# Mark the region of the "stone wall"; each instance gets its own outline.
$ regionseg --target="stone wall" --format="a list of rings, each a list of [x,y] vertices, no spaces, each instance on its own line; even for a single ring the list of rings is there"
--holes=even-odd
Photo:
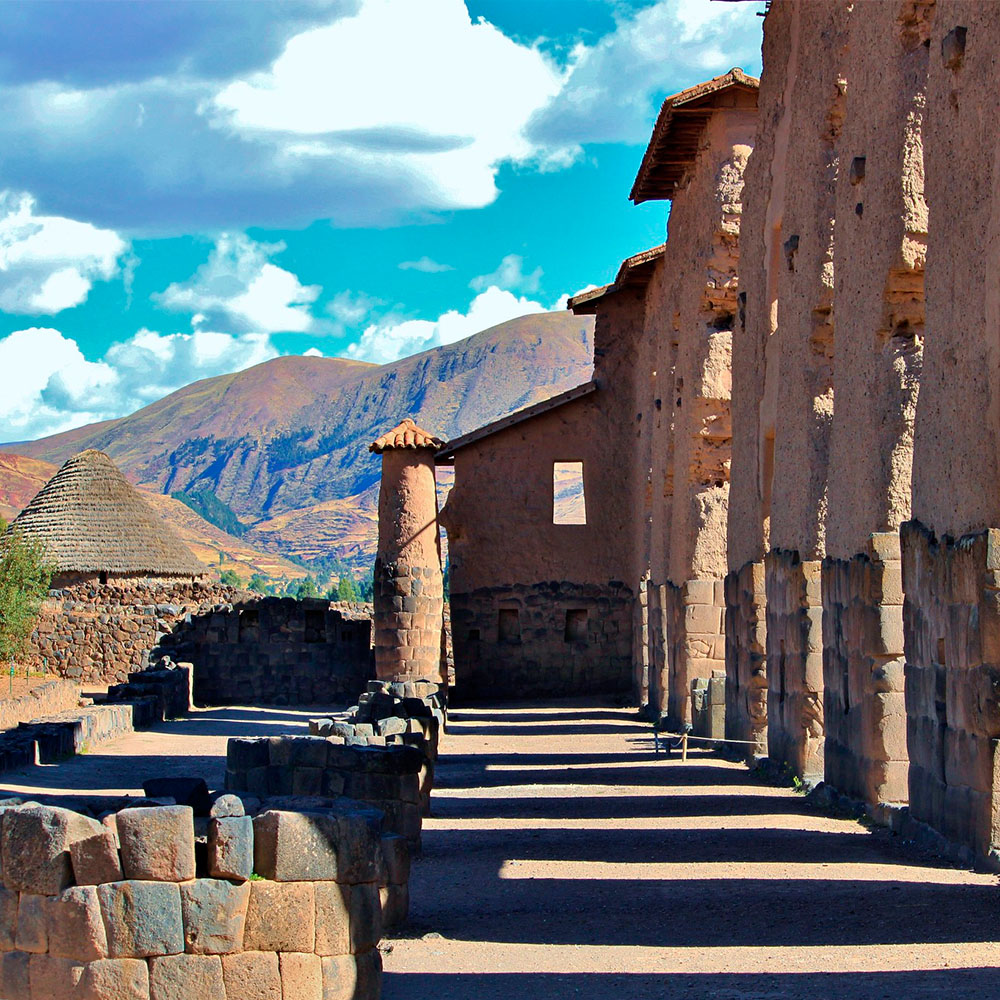
[[[728,574],[725,581],[726,603],[726,739],[740,742],[739,752],[749,758],[767,753],[767,689],[765,568],[763,562],[751,562]]]
[[[419,849],[422,824],[420,776],[425,756],[418,748],[407,746],[350,746],[322,735],[230,739],[227,751],[226,789],[237,793],[258,796],[336,797],[343,795],[377,808],[384,816],[387,830],[406,838],[414,849]]]
[[[371,645],[371,619],[347,617],[327,601],[267,597],[248,599],[209,608],[178,622],[169,633],[161,636],[153,655],[167,654],[174,660],[193,664],[193,697],[197,704],[334,704],[354,700],[374,673]]]
[[[814,560],[802,561],[797,553],[772,549],[765,560],[768,701],[767,714],[768,755],[776,764],[787,765],[797,776],[814,780],[823,776],[823,660],[821,576],[821,562]]]
[[[136,807],[105,815],[103,822],[66,809],[29,804],[2,806],[3,887],[0,893],[0,995],[9,1000],[52,1000],[71,996],[89,1000],[205,997],[217,1000],[286,996],[302,1000],[374,1000],[380,995],[382,904],[392,886],[406,888],[409,858],[403,838],[381,835],[381,815],[354,802],[314,803],[311,811],[267,802],[252,819],[237,796],[216,799],[202,839],[196,838],[196,821],[190,806]]]
[[[80,701],[80,688],[76,682],[65,680],[57,680],[40,684],[21,697],[0,701],[0,730],[6,730],[33,719],[70,710],[78,706]]]
[[[981,858],[1000,845],[1000,807],[997,778],[997,740],[1000,735],[1000,531],[993,529],[953,539],[940,539],[916,521],[902,525],[907,743],[909,751],[909,810],[913,820],[930,825],[954,843],[967,845]]]
[[[899,535],[893,531],[870,536],[869,552],[844,561],[827,557],[822,566],[824,665],[825,782],[876,811],[880,806],[907,802],[907,755],[903,644],[903,597]]]
[[[230,588],[206,584],[130,580],[103,584],[88,582],[52,591],[43,605],[31,642],[31,652],[25,662],[31,669],[42,669],[79,682],[105,684],[125,681],[129,672],[142,669],[148,664],[148,654],[161,637],[189,614],[205,613],[215,605],[235,599],[239,593]]]
[[[501,700],[590,694],[627,693],[631,685],[633,604],[631,592],[620,582],[603,585],[554,582],[480,589],[470,593],[452,593],[451,604],[457,678],[451,699],[466,702],[481,699]]]

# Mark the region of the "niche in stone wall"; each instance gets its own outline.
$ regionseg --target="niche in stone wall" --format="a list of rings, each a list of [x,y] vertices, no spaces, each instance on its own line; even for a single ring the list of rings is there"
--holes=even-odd
[[[500,642],[521,642],[521,632],[519,612],[517,608],[500,608],[498,615],[498,637]]]
[[[588,611],[584,609],[568,609],[566,612],[564,638],[566,642],[573,642],[586,641],[588,636]]]
[[[561,525],[585,525],[587,521],[584,476],[584,463],[580,461],[553,463],[553,523]]]

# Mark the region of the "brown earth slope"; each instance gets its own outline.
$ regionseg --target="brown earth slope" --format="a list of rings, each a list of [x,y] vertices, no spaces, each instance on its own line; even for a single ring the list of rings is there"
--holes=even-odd
[[[89,435],[76,430],[7,449],[56,463],[87,446],[108,452],[130,479],[163,493],[209,489],[244,521],[253,523],[362,493],[378,480],[379,461],[366,450],[370,440],[407,414],[445,438],[453,437],[588,379],[592,366],[592,320],[563,313],[546,313],[510,321],[461,341],[383,366],[331,358],[281,357],[247,370],[194,383],[123,419],[95,426]]]

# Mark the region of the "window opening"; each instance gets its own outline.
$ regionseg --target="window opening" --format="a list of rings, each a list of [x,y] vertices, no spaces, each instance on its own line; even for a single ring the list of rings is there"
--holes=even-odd
[[[586,641],[588,636],[587,628],[588,620],[588,611],[584,609],[568,609],[566,612],[564,638],[566,642]]]
[[[581,460],[574,462],[553,462],[553,523],[583,525],[587,524],[584,475],[584,464]]]
[[[498,619],[498,630],[499,640],[503,642],[519,642],[521,637],[519,614],[518,609],[500,609]]]

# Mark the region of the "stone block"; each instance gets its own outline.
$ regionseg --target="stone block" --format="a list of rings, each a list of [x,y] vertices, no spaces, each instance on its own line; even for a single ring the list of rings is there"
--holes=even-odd
[[[342,882],[357,883],[377,881],[380,864],[379,843],[382,831],[381,826],[382,817],[380,813],[373,814],[369,812],[352,812],[339,817],[338,870],[337,880]],[[419,811],[414,808],[419,826]]]
[[[94,885],[122,880],[123,876],[117,843],[117,834],[107,830],[84,839],[72,842],[70,852],[74,879],[77,885]]]
[[[684,623],[687,634],[703,634],[713,635],[720,634],[721,628],[721,609],[713,605],[701,604],[690,604],[685,607]]]
[[[222,818],[243,817],[245,813],[245,807],[241,797],[230,793],[224,793],[216,797],[212,803],[209,812],[210,818]]]
[[[66,809],[34,805],[27,805],[4,812],[0,850],[4,883],[8,889],[43,895],[54,895],[73,883],[69,848],[73,842],[102,832],[103,828],[97,821]]]
[[[50,899],[47,908],[47,922],[48,952],[53,955],[88,962],[108,957],[107,940],[96,887],[92,885],[70,887]]]
[[[269,739],[265,738],[230,738],[227,744],[227,769],[237,772],[245,772],[255,769],[268,767],[270,758]]]
[[[30,1000],[29,962],[31,956],[27,953],[19,951],[11,951],[0,954],[0,995],[6,1000]]]
[[[261,880],[249,883],[250,891],[244,934],[244,947],[250,951],[277,951],[314,952],[316,938],[315,906],[312,882],[277,882]]]
[[[179,886],[171,883],[129,880],[97,886],[97,890],[107,936],[109,957],[126,957],[140,958],[160,955],[179,954],[184,951],[184,933]]]
[[[0,887],[0,952],[8,952],[14,950],[19,896],[18,893]]]
[[[118,817],[118,825],[123,873],[128,880],[145,880],[171,882],[185,881],[195,877],[194,834],[193,811],[190,806],[161,806],[123,810]]]
[[[149,984],[150,1000],[227,1000],[221,960],[217,955],[184,955],[153,957],[149,963]]]
[[[715,605],[715,580],[706,580],[690,580],[685,584],[682,594],[682,600],[685,605]]]
[[[269,762],[271,766],[294,767],[322,767],[326,766],[327,750],[326,738],[313,736],[280,736],[269,738]]]
[[[85,964],[68,959],[44,954],[32,954],[29,961],[29,975],[30,993],[32,1000],[61,1000],[75,996],[77,987],[83,975]]]
[[[319,882],[314,885],[316,942],[314,950],[319,955],[328,956],[349,954],[351,950],[350,917],[351,895],[352,887],[332,882]]]
[[[74,1000],[150,1000],[149,978],[147,962],[139,959],[105,959],[89,963],[85,966],[76,991],[73,995]]]
[[[352,885],[350,897],[350,927],[351,951],[355,954],[365,952],[377,945],[382,935],[382,918],[379,891],[376,882]]]
[[[314,954],[284,952],[279,955],[279,968],[283,997],[289,1000],[323,1000],[322,966],[320,957]]]
[[[385,875],[385,882],[390,883],[407,883],[409,879],[411,864],[410,852],[407,840],[404,836],[396,834],[386,834],[381,837],[380,844],[384,863]]]
[[[47,953],[48,948],[48,921],[47,916],[50,897],[34,894],[22,893],[19,900],[15,944],[16,950],[37,954]]]
[[[254,870],[264,878],[283,882],[329,880],[336,879],[339,873],[338,850],[341,834],[339,818],[328,813],[267,810],[254,818]]]
[[[209,874],[215,878],[247,880],[253,872],[254,850],[253,819],[248,816],[240,815],[211,819],[208,826],[207,853]]]
[[[180,885],[180,893],[186,952],[193,954],[223,954],[242,950],[245,923],[250,892],[249,882],[234,885],[227,881],[202,878]]]
[[[273,952],[248,951],[248,952],[222,956],[223,975],[227,999],[232,1000],[282,1000],[282,992],[278,956]]]
[[[322,962],[323,984],[323,1000],[378,1000],[381,996],[382,967],[381,956],[376,948],[362,955],[323,957]]]
[[[293,795],[318,796],[323,794],[325,770],[319,767],[295,767],[292,776],[291,791]]]
[[[382,928],[394,928],[399,927],[405,923],[408,917],[409,907],[409,890],[406,884],[391,883],[379,888],[379,897],[382,914]]]

